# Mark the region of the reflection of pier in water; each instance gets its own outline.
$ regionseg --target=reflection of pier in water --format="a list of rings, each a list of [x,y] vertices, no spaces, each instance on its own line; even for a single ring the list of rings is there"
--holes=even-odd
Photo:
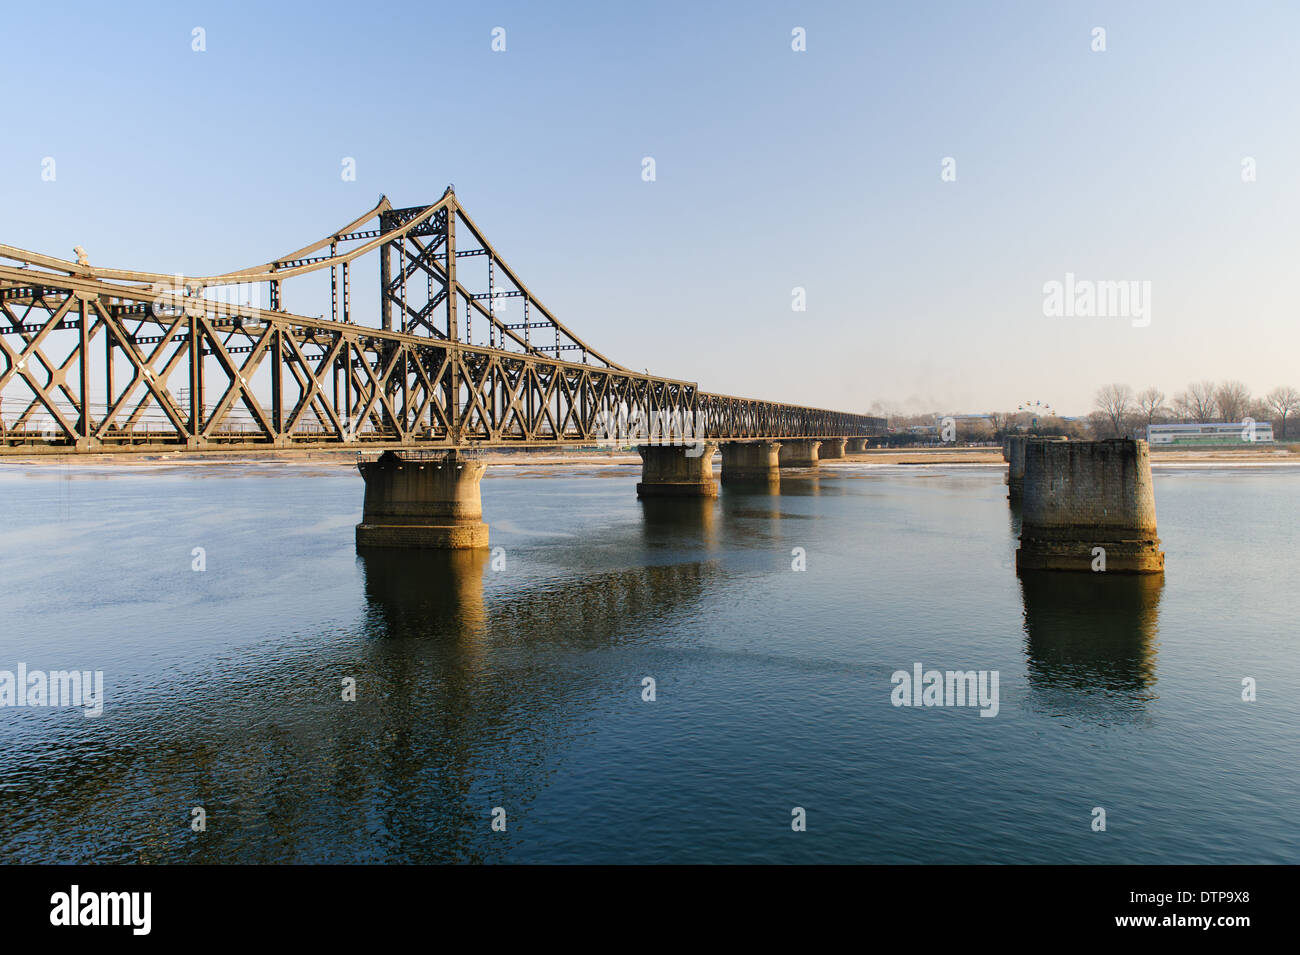
[[[548,638],[566,646],[583,643],[596,647],[630,638],[653,639],[644,618],[695,599],[718,570],[711,562],[692,561],[613,570],[531,587],[489,603],[484,596],[484,574],[489,564],[489,551],[452,552],[367,549],[360,552],[371,611],[368,629],[372,637],[437,639],[427,648],[437,654],[439,663],[468,668],[483,650],[482,641],[490,634],[493,645],[527,644],[530,648],[543,649]],[[659,503],[695,505],[690,499]]]
[[[696,497],[666,498],[645,497],[638,499],[643,519],[640,525],[643,545],[653,548],[679,547],[685,540],[711,551],[717,545],[716,499]]]
[[[373,652],[367,662],[376,671],[366,679],[393,688],[375,726],[363,730],[366,737],[418,736],[422,748],[418,755],[395,743],[381,753],[372,772],[381,773],[380,793],[408,792],[418,779],[423,800],[436,800],[433,808],[410,807],[437,821],[437,831],[424,831],[408,845],[392,847],[397,859],[478,860],[483,845],[506,847],[511,840],[486,836],[489,808],[501,804],[510,812],[529,804],[540,789],[553,757],[578,731],[606,688],[583,682],[580,671],[557,659],[556,653],[657,639],[655,620],[668,608],[692,602],[718,570],[713,563],[696,561],[613,570],[536,584],[503,596],[484,598],[484,578],[491,561],[486,550],[473,559],[457,553],[399,550],[361,551]],[[629,674],[628,701],[639,692],[639,674]],[[508,775],[501,771],[503,745],[510,750]],[[414,733],[405,725],[413,713],[421,716]],[[663,502],[694,510],[694,500]]]
[[[1011,537],[1013,549],[1018,545],[1019,538],[1021,534],[1023,523],[1023,513],[1020,501],[1016,500],[1010,503],[1008,507],[1011,531]]]
[[[1162,575],[1049,572],[1035,572],[1021,577],[1029,686],[1050,706],[1086,715],[1100,704],[1106,711],[1093,714],[1108,721],[1127,707],[1140,712],[1155,695],[1158,610],[1163,584]]]
[[[517,841],[518,815],[539,793],[556,757],[606,699],[609,686],[558,660],[561,652],[657,640],[665,608],[688,606],[720,571],[713,562],[695,560],[594,573],[485,598],[489,553],[396,550],[361,553],[367,606],[361,632],[301,639],[289,647],[258,648],[220,670],[177,676],[151,700],[110,701],[101,720],[77,720],[51,733],[44,753],[6,753],[16,785],[0,793],[0,817],[17,831],[75,834],[74,842],[5,840],[0,860],[222,863],[229,860],[383,862],[485,861],[502,858]],[[489,810],[499,804],[512,814],[508,832],[491,834]],[[209,828],[202,834],[189,831],[190,808],[205,807]],[[356,679],[357,702],[345,704],[339,697],[344,676]],[[629,674],[628,705],[637,699],[639,674]],[[22,813],[39,813],[40,825],[22,826]],[[60,771],[51,773],[47,760],[57,757]]]

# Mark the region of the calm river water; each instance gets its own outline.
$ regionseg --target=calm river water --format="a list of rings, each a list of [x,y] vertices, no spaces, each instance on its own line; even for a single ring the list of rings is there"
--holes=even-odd
[[[1300,862],[1300,656],[1296,649],[1300,612],[1300,469],[1156,470],[1155,489],[1168,570],[1163,580],[1057,574],[1022,584],[1013,571],[1016,524],[998,468],[887,468],[838,463],[784,481],[780,495],[730,492],[713,502],[637,502],[638,467],[489,470],[481,489],[497,557],[356,552],[352,537],[363,497],[360,476],[348,468],[221,466],[199,469],[0,468],[5,520],[0,527],[0,668],[103,670],[106,705],[97,719],[71,708],[0,708],[0,859],[7,861],[196,862]],[[997,671],[1000,709],[893,706],[891,673],[924,669]],[[206,832],[191,831],[193,808],[206,811]],[[1245,677],[1257,681],[1258,700],[1242,702]],[[793,808],[806,810],[807,831],[792,831]],[[1106,810],[1106,832],[1092,831],[1094,807]],[[492,830],[493,808],[504,809],[506,831]],[[347,678],[356,680],[356,702],[341,699]],[[644,678],[655,680],[655,701],[643,700]]]

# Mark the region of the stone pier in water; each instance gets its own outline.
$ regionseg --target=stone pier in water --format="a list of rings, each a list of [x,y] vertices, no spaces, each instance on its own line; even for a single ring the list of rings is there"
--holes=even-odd
[[[1012,501],[1020,501],[1023,496],[1026,448],[1031,441],[1046,442],[1063,442],[1069,440],[1064,436],[1008,435],[1003,441],[1003,457],[1008,463],[1008,472],[1006,480],[1008,487],[1008,498]]]
[[[744,442],[729,442],[722,445],[721,481],[724,485],[741,484],[776,486],[780,484],[780,471],[779,456],[782,443],[771,441],[748,441]]]
[[[829,438],[822,441],[818,450],[818,455],[820,459],[842,459],[845,455],[847,439],[841,438]]]
[[[399,547],[455,550],[488,547],[489,527],[482,520],[480,481],[487,465],[454,451],[403,456],[389,450],[372,462],[359,462],[358,468],[365,482],[365,491],[362,522],[355,527],[357,547]]]
[[[703,442],[693,446],[674,446],[644,445],[637,447],[643,463],[642,481],[637,484],[637,497],[717,497],[719,484],[713,479],[712,458],[717,449],[717,443]]]
[[[779,455],[779,466],[783,468],[798,467],[817,467],[819,459],[818,452],[822,442],[814,439],[787,439],[780,442]]]
[[[1160,550],[1147,442],[1131,438],[1096,441],[1029,441],[1025,443],[1021,533],[1016,572],[1051,570],[1120,573],[1162,573],[1165,554]]]
[[[1018,435],[1010,435],[1005,438],[1004,443],[1003,455],[1008,464],[1008,472],[1006,480],[1008,487],[1008,498],[1013,501],[1019,501],[1023,495],[1025,448],[1028,441],[1028,436]]]

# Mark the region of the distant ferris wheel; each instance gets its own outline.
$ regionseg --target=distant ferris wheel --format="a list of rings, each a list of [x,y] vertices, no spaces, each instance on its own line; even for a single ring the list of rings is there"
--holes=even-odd
[[[1029,413],[1032,417],[1030,428],[1036,428],[1039,424],[1040,419],[1056,417],[1056,413],[1049,403],[1038,401],[1026,401],[1017,407],[1018,413]]]

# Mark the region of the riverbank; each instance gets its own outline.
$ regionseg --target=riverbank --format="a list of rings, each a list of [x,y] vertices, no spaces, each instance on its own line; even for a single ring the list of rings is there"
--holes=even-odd
[[[1151,447],[1150,456],[1153,465],[1202,464],[1228,465],[1241,464],[1300,464],[1300,444],[1280,444],[1235,447],[1175,448]],[[931,466],[945,464],[1004,464],[1001,449],[988,447],[950,448],[888,449],[871,450],[863,454],[849,455],[846,459],[882,464]]]
[[[358,455],[355,450],[323,451],[111,453],[91,455],[39,454],[0,457],[0,466],[40,469],[52,466],[92,468],[189,468],[211,466],[302,466],[354,468]],[[490,449],[482,452],[482,461],[496,468],[605,467],[641,464],[636,452],[614,449],[574,449]],[[1300,464],[1300,443],[1262,446],[1151,449],[1152,466]],[[898,449],[874,449],[835,460],[888,466],[1005,465],[1000,447],[918,447]]]

